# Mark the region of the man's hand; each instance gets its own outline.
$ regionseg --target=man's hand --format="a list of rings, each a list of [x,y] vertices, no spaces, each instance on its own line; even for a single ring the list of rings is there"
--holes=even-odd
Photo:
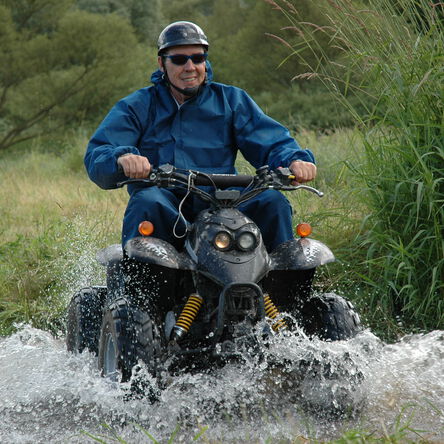
[[[313,180],[316,176],[317,168],[315,164],[308,162],[298,160],[292,162],[289,167],[290,171],[293,173],[296,178],[292,183],[294,185],[304,183]]]
[[[121,166],[125,175],[129,178],[138,179],[147,178],[151,170],[151,166],[148,159],[143,156],[132,154],[124,154],[117,159],[117,164]]]

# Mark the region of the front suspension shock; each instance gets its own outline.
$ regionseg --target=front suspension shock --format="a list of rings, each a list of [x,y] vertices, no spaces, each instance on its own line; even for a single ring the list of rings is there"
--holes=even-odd
[[[192,293],[189,297],[177,321],[172,330],[170,339],[173,341],[177,341],[181,339],[189,330],[196,317],[203,302],[203,298],[196,293]]]
[[[266,316],[273,320],[277,318],[280,314],[270,297],[267,293],[264,294],[265,308]],[[285,320],[281,319],[277,319],[276,321],[272,323],[272,328],[275,332],[279,332],[280,330],[288,328],[286,323]]]

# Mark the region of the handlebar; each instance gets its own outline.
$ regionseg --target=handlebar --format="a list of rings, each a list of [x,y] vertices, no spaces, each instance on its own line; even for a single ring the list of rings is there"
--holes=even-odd
[[[129,179],[118,183],[116,187],[122,187],[129,184],[138,183],[147,186],[156,186],[164,188],[179,187],[185,187],[189,190],[199,195],[202,199],[216,203],[224,199],[215,197],[198,187],[201,186],[211,186],[216,190],[222,190],[232,187],[241,187],[245,190],[236,197],[232,194],[226,199],[231,200],[231,205],[237,205],[268,189],[274,189],[284,191],[290,191],[302,189],[312,192],[320,197],[324,196],[322,192],[312,187],[305,185],[291,185],[295,177],[288,168],[279,168],[272,171],[267,165],[256,170],[256,175],[214,174],[209,174],[191,170],[186,171],[177,169],[173,166],[168,164],[160,166],[151,172],[148,178],[144,179]],[[224,195],[219,193],[219,197]]]
[[[223,174],[211,174],[205,175],[199,174],[194,180],[194,184],[198,186],[213,186],[220,189],[225,189],[231,187],[247,187],[253,183],[255,176],[251,175],[245,175]]]

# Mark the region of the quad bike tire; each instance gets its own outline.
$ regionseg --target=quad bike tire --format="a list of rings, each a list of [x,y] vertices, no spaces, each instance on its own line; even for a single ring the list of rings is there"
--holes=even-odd
[[[350,339],[360,332],[362,328],[359,316],[351,303],[335,293],[325,293],[325,294],[313,296],[302,306],[302,323],[304,331],[310,336],[317,335],[320,339],[333,341]]]
[[[87,349],[97,356],[98,352],[98,346],[103,307],[104,307],[107,292],[106,287],[88,287],[81,290],[73,296],[70,302],[67,313],[66,343],[68,351],[75,353],[80,353]]]
[[[333,359],[325,351],[320,354],[314,353],[312,358],[301,360],[299,370],[303,376],[299,388],[300,392],[299,397],[303,408],[322,418],[355,417],[365,405],[366,397],[363,385],[364,376],[359,366],[348,351],[344,352],[340,360]],[[315,295],[305,302],[302,309],[302,323],[305,333],[325,341],[337,341],[350,339],[357,335],[362,329],[360,319],[351,302],[334,293],[327,293],[320,295]]]
[[[107,307],[104,312],[99,343],[98,364],[103,376],[118,382],[126,382],[130,380],[133,373],[133,368],[138,365],[139,360],[143,361],[152,376],[156,376],[157,367],[157,358],[159,354],[159,343],[157,339],[157,331],[149,315],[144,311],[137,307],[130,305],[125,298],[118,298]]]

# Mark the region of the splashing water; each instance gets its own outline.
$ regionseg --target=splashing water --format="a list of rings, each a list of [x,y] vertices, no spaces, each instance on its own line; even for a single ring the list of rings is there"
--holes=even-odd
[[[110,436],[110,431],[103,428],[105,423],[129,443],[150,442],[136,424],[140,425],[159,441],[165,442],[179,423],[182,427],[174,442],[189,442],[203,427],[207,427],[204,437],[222,442],[260,442],[293,439],[298,436],[320,439],[332,439],[351,427],[379,431],[380,435],[391,430],[399,417],[415,411],[410,427],[429,431],[436,442],[444,438],[444,332],[437,331],[424,335],[412,335],[393,345],[383,345],[368,331],[347,342],[327,343],[298,336],[278,337],[270,344],[268,353],[275,358],[273,367],[252,357],[209,372],[174,376],[157,403],[151,404],[145,399],[124,400],[127,386],[112,383],[100,377],[95,357],[88,353],[73,355],[67,352],[63,340],[53,338],[49,333],[26,326],[12,336],[0,340],[0,367],[2,371],[2,383],[0,387],[0,442],[15,443],[76,443],[93,442],[82,430],[97,436],[102,435]],[[314,414],[313,406],[328,403],[333,406],[335,397],[340,398],[344,388],[350,392],[346,402],[359,404],[365,396],[366,402],[359,407],[358,415],[346,420]],[[304,380],[294,371],[303,362],[311,362],[330,370],[326,373],[344,376],[313,382],[309,372]],[[355,381],[357,373],[365,377],[356,390],[348,382]]]
[[[0,443],[76,443],[95,442],[82,431],[95,435],[112,436],[113,431],[128,443],[153,442],[140,430],[139,424],[160,442],[166,442],[172,435],[177,426],[181,427],[173,442],[191,442],[193,437],[208,427],[203,436],[212,442],[291,442],[298,436],[316,439],[332,439],[351,429],[370,430],[381,436],[393,430],[398,420],[406,421],[412,413],[411,428],[429,431],[425,436],[438,442],[444,441],[444,331],[437,331],[424,335],[411,335],[395,344],[385,345],[367,330],[351,340],[327,343],[300,335],[275,335],[266,348],[266,360],[247,353],[242,361],[196,374],[185,373],[172,377],[156,403],[152,404],[146,399],[127,399],[128,385],[113,383],[99,376],[96,357],[89,353],[74,355],[67,352],[64,340],[28,326],[23,326],[8,338],[0,338],[0,365],[2,380],[0,387]],[[68,292],[58,296],[67,301],[71,293],[103,278],[103,269],[98,268],[94,259],[96,248],[81,233],[73,241],[73,249],[63,276]],[[355,415],[340,417],[328,413],[343,410],[348,406]],[[111,439],[103,438],[107,442],[117,442]]]

